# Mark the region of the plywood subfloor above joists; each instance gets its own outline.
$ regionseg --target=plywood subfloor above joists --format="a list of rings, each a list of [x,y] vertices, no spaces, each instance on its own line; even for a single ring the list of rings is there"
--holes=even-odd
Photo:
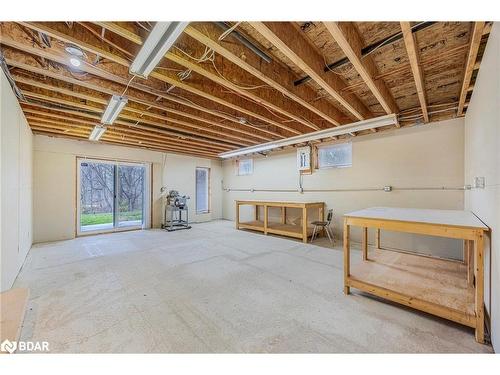
[[[4,22],[0,24],[2,53],[13,80],[28,100],[22,107],[34,131],[59,137],[86,139],[93,124],[97,123],[111,95],[126,92],[129,103],[103,142],[217,158],[219,152],[271,141],[389,113],[397,113],[403,127],[426,121],[450,118],[465,113],[491,26],[491,22],[411,22],[406,24],[406,39],[399,22],[304,22],[273,23],[195,22],[190,25],[147,80],[132,77],[127,70],[149,32],[135,22]],[[69,64],[69,56],[65,49],[70,43],[84,51],[83,65],[78,70]],[[264,60],[257,50],[270,57]],[[234,33],[224,32],[232,26]],[[343,138],[371,132],[366,131]]]

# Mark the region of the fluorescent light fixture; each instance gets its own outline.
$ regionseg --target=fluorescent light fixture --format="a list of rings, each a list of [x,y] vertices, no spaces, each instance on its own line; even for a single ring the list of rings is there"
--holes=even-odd
[[[283,147],[296,144],[342,135],[370,129],[375,129],[380,127],[398,124],[397,116],[394,114],[387,115],[340,126],[309,133],[257,145],[221,153],[218,156],[222,158],[228,158],[259,152],[271,150],[279,147]]]
[[[101,120],[102,124],[111,125],[116,119],[129,100],[125,97],[117,95],[113,95],[110,100]]]
[[[94,141],[98,141],[106,131],[106,128],[101,125],[96,125],[92,131],[89,137],[89,140]]]
[[[137,75],[146,79],[148,76],[175,42],[189,23],[190,22],[157,22],[153,28],[138,54],[131,65],[129,70],[131,74]]]

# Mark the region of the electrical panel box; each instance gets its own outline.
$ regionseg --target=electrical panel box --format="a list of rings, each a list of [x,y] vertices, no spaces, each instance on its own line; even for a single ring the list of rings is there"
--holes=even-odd
[[[309,146],[304,146],[306,147],[297,148],[297,167],[299,171],[310,171],[311,169],[311,147]]]

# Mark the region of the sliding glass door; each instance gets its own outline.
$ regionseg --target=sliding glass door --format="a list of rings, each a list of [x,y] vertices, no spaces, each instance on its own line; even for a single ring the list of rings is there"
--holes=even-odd
[[[144,166],[124,165],[118,165],[117,168],[118,177],[117,212],[117,223],[119,227],[136,226],[142,226],[144,214],[144,182],[145,170]]]
[[[149,187],[147,183],[148,166],[144,164],[127,163],[90,159],[78,158],[78,185],[77,234],[95,233],[118,230],[140,228],[144,227],[149,209],[148,201],[146,198]]]

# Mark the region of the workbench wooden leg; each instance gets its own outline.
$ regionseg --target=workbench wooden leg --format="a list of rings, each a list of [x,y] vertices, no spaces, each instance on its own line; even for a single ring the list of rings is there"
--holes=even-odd
[[[463,262],[466,266],[468,263],[468,240],[464,240],[463,243]]]
[[[380,229],[377,228],[376,231],[376,249],[380,249],[381,247],[380,248],[380,244],[381,236],[380,238],[381,233]]]
[[[349,295],[350,293],[350,288],[348,285],[348,280],[350,273],[350,227],[345,220],[344,223],[343,238],[344,260],[344,294]]]
[[[307,227],[307,208],[305,207],[303,208],[302,221],[302,235],[303,243],[307,243],[308,236]]]
[[[476,320],[476,326],[475,333],[476,341],[480,343],[484,343],[484,252],[483,245],[484,247],[483,233],[479,232],[476,236],[474,243],[475,274],[475,298]]]
[[[260,206],[256,205],[254,207],[255,220],[258,221],[259,221],[259,207]]]
[[[264,234],[266,234],[267,236],[268,220],[268,206],[265,205],[263,206],[264,210]]]
[[[368,260],[368,229],[367,227],[363,227],[362,230],[362,256],[363,260]]]
[[[468,286],[472,287],[474,282],[474,242],[470,240],[465,240],[464,243],[464,262],[467,268],[467,282]]]
[[[286,224],[286,207],[281,207],[281,222],[282,224]]]
[[[236,203],[236,208],[235,219],[236,229],[239,229],[239,212],[240,208],[238,203]]]

